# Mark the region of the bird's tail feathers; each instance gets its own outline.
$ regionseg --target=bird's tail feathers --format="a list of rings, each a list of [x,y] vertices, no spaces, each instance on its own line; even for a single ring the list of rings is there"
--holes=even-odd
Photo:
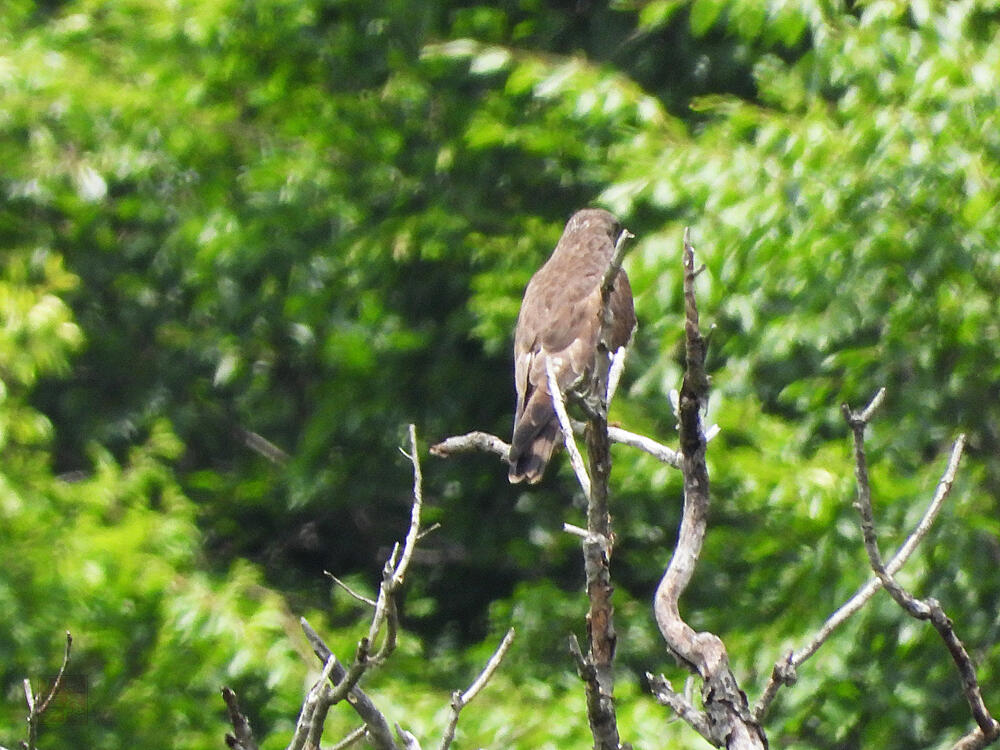
[[[549,394],[538,389],[531,397],[514,429],[509,456],[509,482],[516,483],[526,480],[530,485],[540,481],[555,448],[559,434],[559,426]]]

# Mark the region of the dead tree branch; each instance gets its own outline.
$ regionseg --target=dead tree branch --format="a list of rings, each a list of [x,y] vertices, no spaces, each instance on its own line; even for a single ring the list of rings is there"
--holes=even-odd
[[[620,744],[613,698],[613,662],[616,639],[611,602],[612,587],[610,581],[611,532],[607,498],[610,469],[610,452],[608,447],[606,418],[600,412],[606,413],[607,404],[603,399],[591,415],[586,432],[591,469],[597,481],[592,481],[576,446],[561,390],[549,362],[547,362],[550,389],[568,453],[582,489],[588,498],[588,526],[583,542],[586,581],[589,603],[587,622],[589,648],[586,657],[581,652],[577,643],[573,654],[578,663],[578,671],[584,683],[587,699],[588,717],[597,750],[618,750]],[[603,432],[603,442],[599,436]]]
[[[591,480],[575,441],[572,425],[565,404],[565,398],[559,386],[552,359],[548,358],[546,362],[546,373],[554,407],[572,468],[585,495],[591,497]]]
[[[508,464],[510,445],[497,436],[481,431],[474,431],[463,435],[450,437],[430,447],[429,452],[433,455],[440,458],[446,458],[456,454],[470,452],[482,452],[495,454],[502,460],[504,464]]]
[[[320,745],[326,718],[331,707],[345,699],[364,724],[335,744],[336,748],[345,748],[364,737],[378,750],[420,750],[420,744],[415,736],[398,725],[394,736],[388,720],[375,703],[358,685],[360,678],[373,667],[383,663],[395,649],[398,624],[396,597],[404,582],[416,545],[423,536],[437,526],[422,529],[423,484],[415,426],[409,425],[410,451],[404,453],[413,465],[413,497],[409,526],[403,543],[394,546],[383,568],[378,594],[373,600],[356,592],[329,572],[329,577],[352,596],[374,610],[367,635],[359,642],[353,662],[346,668],[304,618],[299,621],[304,634],[318,660],[323,666],[322,672],[305,697],[288,750],[316,750]],[[465,692],[455,692],[452,702],[452,716],[446,728],[441,750],[446,750],[454,738],[460,710],[480,692],[495,672],[511,644],[515,633],[510,630],[480,675]],[[235,694],[227,687],[222,692],[234,734],[226,734],[226,743],[233,750],[259,750],[247,719],[240,709]],[[381,647],[374,648],[381,638]]]
[[[240,707],[235,693],[229,687],[222,687],[221,692],[223,699],[226,704],[229,720],[235,734],[226,734],[225,739],[227,746],[233,750],[258,750],[258,746],[253,737],[252,731],[248,720]]]
[[[877,576],[872,578],[828,618],[818,632],[803,646],[797,650],[789,653],[775,664],[770,678],[761,697],[754,708],[754,716],[758,721],[762,721],[782,685],[791,685],[796,681],[798,668],[818,651],[836,629],[862,608],[884,586]],[[939,481],[934,495],[919,523],[885,566],[886,572],[895,576],[926,536],[951,492],[964,447],[964,436],[960,436],[954,443],[946,470]]]
[[[438,750],[448,750],[454,739],[461,710],[478,695],[495,673],[511,645],[516,631],[510,628],[496,650],[480,674],[472,684],[465,692],[457,691],[453,693],[451,705],[451,716]]]
[[[399,750],[393,737],[389,722],[366,693],[355,684],[350,689],[346,700],[364,723],[368,738],[378,750]],[[304,618],[300,618],[300,625],[317,659],[324,665],[330,664],[329,679],[332,686],[339,687],[344,681],[347,675],[347,671],[322,639]]]
[[[318,747],[329,708],[346,698],[365,723],[368,735],[378,750],[398,750],[386,719],[356,685],[362,676],[373,667],[383,663],[395,649],[398,625],[396,595],[402,586],[417,542],[421,535],[420,519],[423,500],[421,472],[415,426],[409,425],[410,453],[404,453],[412,462],[414,479],[410,523],[402,546],[395,544],[385,564],[377,597],[373,602],[348,589],[351,594],[374,607],[374,611],[367,635],[359,642],[354,659],[346,669],[303,619],[302,626],[307,638],[324,665],[322,674],[309,691],[303,703],[289,750]],[[223,691],[235,735],[227,735],[227,745],[238,750],[255,750],[248,721],[238,708],[235,695],[228,688]]]
[[[364,724],[347,735],[330,748],[330,750],[344,750],[365,737],[367,728]]]
[[[978,728],[961,740],[956,747],[984,747],[973,743],[981,741],[987,744],[1000,737],[1000,724],[991,715],[984,703],[973,663],[964,645],[957,635],[952,622],[935,598],[917,599],[897,582],[883,561],[879,548],[874,518],[864,441],[864,432],[872,416],[884,399],[885,390],[881,389],[866,408],[860,413],[852,411],[847,404],[842,405],[843,416],[853,432],[857,498],[855,506],[859,513],[864,545],[872,568],[882,585],[898,605],[914,619],[929,620],[944,642],[959,672],[965,697]],[[956,445],[964,444],[964,435],[959,437]]]
[[[677,469],[681,469],[681,457],[679,452],[646,436],[631,432],[615,426],[609,426],[608,431],[609,437],[613,443],[623,444],[644,451],[661,462]]]
[[[470,452],[480,452],[494,454],[506,465],[510,447],[502,438],[482,431],[474,431],[462,435],[449,437],[430,447],[429,452],[438,458],[448,458],[454,455]],[[680,470],[681,462],[679,452],[646,436],[623,429],[611,424],[607,430],[612,443],[627,445],[648,453],[659,461]],[[574,433],[582,436],[585,426],[574,424]]]
[[[329,708],[350,695],[360,679],[370,668],[382,664],[395,649],[398,625],[397,607],[395,597],[402,585],[420,533],[420,520],[423,501],[422,478],[415,427],[412,423],[409,427],[410,453],[403,452],[413,465],[413,497],[409,527],[402,547],[395,545],[384,567],[379,591],[374,603],[374,611],[367,636],[360,641],[353,663],[345,670],[331,652],[325,661],[323,673],[308,694],[301,711],[295,734],[287,750],[299,750],[304,747],[318,747]],[[364,719],[369,727],[369,731],[380,750],[397,750],[390,734],[382,730],[388,723],[376,710]],[[381,646],[373,652],[374,644],[382,637]],[[369,720],[376,725],[374,731]]]
[[[573,639],[573,651],[585,689],[590,727],[596,750],[618,750],[621,746],[614,700],[614,676],[613,665],[617,641],[613,615],[610,563],[613,545],[609,500],[611,461],[608,415],[609,402],[615,391],[624,366],[625,348],[611,352],[608,342],[612,325],[610,299],[625,256],[627,240],[635,236],[624,228],[616,240],[614,253],[601,281],[601,324],[592,383],[586,385],[586,395],[581,400],[587,419],[585,433],[590,474],[578,472],[584,492],[588,499],[587,534],[582,541],[589,608],[586,618],[589,648],[585,657]],[[572,434],[563,426],[568,448]],[[550,374],[550,390],[558,385]]]
[[[34,693],[29,679],[24,677],[23,684],[25,699],[28,707],[27,724],[27,739],[21,742],[23,750],[36,750],[37,736],[41,719],[60,690],[67,666],[70,658],[73,639],[71,633],[67,631],[62,663],[55,678],[45,697]]]
[[[654,611],[657,623],[670,651],[680,663],[701,677],[704,714],[679,703],[682,711],[679,715],[714,746],[736,749],[768,747],[766,737],[751,713],[746,698],[729,666],[728,654],[720,638],[709,632],[695,632],[681,617],[678,606],[679,598],[690,581],[704,541],[709,503],[709,478],[705,457],[706,441],[700,416],[707,406],[709,380],[705,367],[705,342],[700,332],[694,282],[701,269],[695,267],[694,252],[686,230],[684,240],[684,280],[686,369],[679,397],[678,409],[684,490],[682,519],[675,551],[655,594]]]

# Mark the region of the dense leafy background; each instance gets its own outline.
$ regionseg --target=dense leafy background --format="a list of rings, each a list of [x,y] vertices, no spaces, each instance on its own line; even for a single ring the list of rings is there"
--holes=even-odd
[[[979,664],[988,704],[1000,708],[1000,313],[1000,4],[987,0],[944,3],[702,0],[473,4],[441,1],[7,1],[0,12],[0,594],[1,742],[11,746],[22,733],[21,678],[40,682],[57,668],[65,629],[75,633],[74,690],[41,734],[44,746],[219,748],[224,724],[217,687],[232,684],[272,749],[283,746],[312,667],[295,623],[305,613],[348,655],[364,614],[326,585],[324,567],[370,588],[387,545],[406,529],[410,467],[397,450],[409,421],[426,441],[476,428],[505,434],[513,408],[507,349],[521,291],[575,208],[596,203],[616,211],[639,237],[629,262],[641,325],[614,417],[668,441],[674,430],[667,393],[679,383],[678,239],[687,224],[708,270],[700,279],[703,315],[712,332],[715,503],[708,546],[684,608],[693,624],[720,632],[753,699],[782,652],[795,646],[865,579],[864,557],[850,504],[853,477],[839,403],[861,404],[882,384],[890,397],[870,437],[880,530],[886,547],[900,543],[928,500],[955,434],[967,433],[970,451],[952,502],[903,580],[946,604]],[[440,729],[450,690],[467,681],[509,624],[519,640],[496,684],[462,717],[462,747],[561,748],[588,744],[581,693],[565,653],[565,633],[582,630],[580,555],[560,525],[583,517],[571,473],[563,466],[539,489],[510,488],[494,459],[424,460],[430,518],[443,524],[427,544],[406,596],[408,634],[394,667],[369,683],[388,714],[427,738]],[[804,668],[767,721],[774,747],[944,747],[972,725],[937,637],[879,597]],[[704,744],[644,696],[643,670],[676,672],[654,630],[647,603],[671,548],[679,507],[679,477],[643,456],[616,450],[616,577],[622,671],[619,700],[624,736],[641,748]],[[247,447],[248,436],[261,435],[289,456],[277,464]],[[348,712],[333,717],[330,735],[353,726]]]

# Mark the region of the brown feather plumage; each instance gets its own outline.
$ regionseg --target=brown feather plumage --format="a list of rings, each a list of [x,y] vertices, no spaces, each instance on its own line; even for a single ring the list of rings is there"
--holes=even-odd
[[[622,227],[612,214],[600,209],[583,209],[571,217],[552,255],[530,280],[522,302],[515,333],[514,358],[517,399],[509,459],[509,479],[513,484],[525,480],[532,484],[540,481],[559,438],[559,427],[547,381],[546,361],[552,359],[558,385],[564,393],[593,374],[601,329],[601,282],[611,260]],[[629,343],[636,324],[631,290],[626,273],[622,269],[616,277],[609,302],[611,328],[608,343],[613,351]]]

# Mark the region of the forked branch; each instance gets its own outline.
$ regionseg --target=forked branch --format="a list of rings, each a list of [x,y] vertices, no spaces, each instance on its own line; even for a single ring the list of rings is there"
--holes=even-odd
[[[27,724],[27,739],[21,742],[22,750],[35,750],[40,722],[42,717],[48,709],[61,688],[70,657],[73,639],[71,634],[67,630],[63,657],[61,665],[55,678],[47,693],[43,695],[35,694],[28,678],[24,678],[23,683],[24,696],[28,707]]]
[[[763,693],[754,708],[754,714],[758,721],[762,721],[782,685],[793,685],[797,678],[797,669],[807,660],[814,655],[831,636],[835,630],[863,607],[883,586],[882,581],[875,575],[829,617],[817,633],[803,646],[787,655],[776,663]],[[964,436],[959,436],[953,446],[947,467],[938,483],[935,493],[917,526],[884,567],[890,575],[895,575],[903,566],[926,536],[949,495],[956,477],[959,464],[964,448]]]
[[[857,497],[855,506],[858,510],[864,543],[871,567],[883,586],[897,604],[911,617],[921,620],[929,620],[944,642],[959,672],[965,697],[978,727],[959,741],[955,747],[967,748],[984,747],[1000,736],[1000,724],[992,717],[983,700],[974,665],[964,645],[957,635],[952,622],[935,598],[920,599],[913,596],[897,581],[884,563],[879,548],[874,518],[864,439],[864,432],[872,416],[884,399],[885,392],[882,388],[862,412],[854,412],[845,403],[842,407],[843,415],[853,433]],[[964,444],[964,434],[956,442],[957,448]]]
[[[409,426],[410,450],[404,453],[413,465],[413,499],[408,530],[402,545],[396,543],[384,565],[378,594],[375,599],[360,595],[330,573],[329,577],[353,597],[374,610],[368,634],[359,642],[354,661],[346,668],[304,618],[299,621],[305,636],[322,667],[322,672],[305,697],[288,750],[314,750],[320,746],[326,718],[331,707],[345,699],[364,724],[334,745],[343,749],[364,736],[376,750],[419,750],[420,745],[415,736],[398,725],[394,736],[388,720],[375,703],[357,684],[365,673],[388,658],[395,648],[398,623],[396,597],[403,584],[417,544],[424,535],[435,527],[421,529],[421,514],[423,499],[422,478],[415,427]],[[467,691],[456,693],[452,705],[453,715],[447,727],[441,750],[446,750],[454,737],[459,711],[479,693],[496,670],[509,647],[514,634],[511,629],[480,676]],[[234,732],[226,735],[226,743],[233,750],[258,750],[249,722],[239,707],[236,695],[227,687],[222,692]]]
[[[480,674],[465,692],[455,691],[452,696],[451,709],[451,716],[438,750],[448,750],[454,739],[460,713],[464,707],[474,699],[486,685],[496,671],[513,642],[515,632],[512,627],[508,631],[498,647]]]
[[[706,343],[700,332],[694,281],[702,269],[695,266],[694,249],[685,230],[683,260],[684,276],[686,369],[679,395],[678,410],[684,491],[682,520],[674,553],[655,594],[654,611],[657,623],[669,650],[679,662],[701,678],[704,712],[697,711],[690,703],[674,693],[664,678],[650,680],[659,699],[676,710],[678,715],[715,746],[737,749],[767,748],[767,741],[762,729],[751,713],[746,698],[729,666],[728,655],[720,637],[708,632],[695,632],[679,614],[679,599],[691,579],[704,542],[709,504],[709,478],[705,456],[707,443],[701,417],[707,406],[709,380],[705,366]]]

